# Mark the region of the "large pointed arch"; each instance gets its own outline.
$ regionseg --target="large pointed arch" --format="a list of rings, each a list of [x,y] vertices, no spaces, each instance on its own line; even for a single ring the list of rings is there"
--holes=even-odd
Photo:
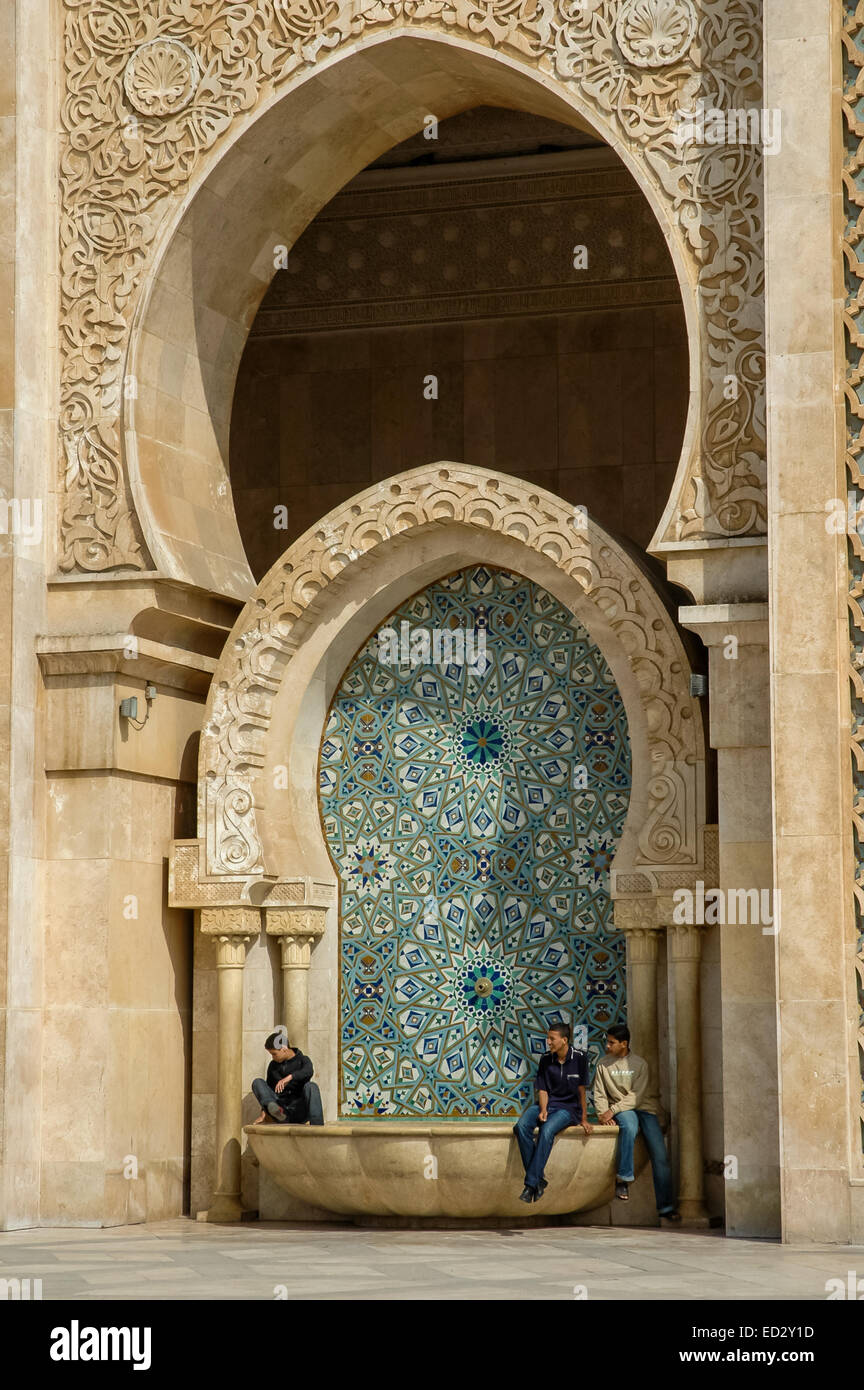
[[[654,39],[640,38],[627,6],[607,0],[535,10],[492,2],[461,7],[425,5],[422,20],[399,4],[360,12],[355,5],[311,6],[301,15],[265,0],[224,24],[210,5],[176,22],[168,36],[142,32],[137,5],[123,0],[109,30],[70,13],[68,30],[69,126],[63,288],[79,328],[64,339],[63,416],[66,494],[61,506],[61,570],[147,569],[244,598],[253,586],[236,525],[226,467],[227,428],[236,370],[250,323],[274,270],[274,250],[292,243],[320,206],[369,160],[420,128],[429,109],[441,118],[483,101],[532,111],[591,129],[620,155],[651,204],[667,239],[682,292],[689,336],[691,405],[677,479],[654,548],[764,531],[761,458],[761,226],[758,189],[759,153],[752,147],[710,149],[676,137],[683,111],[700,99],[709,105],[752,105],[759,100],[757,65],[738,60],[759,48],[758,0],[745,0],[735,28],[736,64],[711,66],[722,5],[679,0],[663,7]],[[169,44],[173,62],[186,66],[187,90],[166,110],[164,93],[148,89],[142,50],[155,43]],[[92,268],[83,282],[78,270],[84,255]]]

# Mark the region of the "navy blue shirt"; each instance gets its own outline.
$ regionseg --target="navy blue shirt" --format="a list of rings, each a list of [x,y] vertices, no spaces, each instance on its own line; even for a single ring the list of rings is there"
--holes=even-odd
[[[535,1086],[548,1094],[548,1112],[564,1108],[570,1111],[574,1122],[580,1122],[582,1115],[578,1087],[588,1085],[588,1054],[576,1049],[571,1046],[560,1064],[554,1054],[548,1051],[540,1060]]]

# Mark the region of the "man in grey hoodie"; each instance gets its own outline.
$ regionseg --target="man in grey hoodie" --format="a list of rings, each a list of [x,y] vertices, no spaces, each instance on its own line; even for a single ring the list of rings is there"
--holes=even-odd
[[[630,1031],[624,1024],[608,1028],[606,1035],[607,1054],[597,1063],[594,1085],[594,1103],[599,1123],[606,1125],[617,1124],[619,1129],[616,1199],[629,1200],[629,1185],[634,1179],[634,1147],[637,1134],[641,1130],[650,1157],[658,1215],[673,1223],[682,1220],[676,1206],[670,1165],[658,1116],[659,1102],[652,1086],[648,1062],[630,1051]]]

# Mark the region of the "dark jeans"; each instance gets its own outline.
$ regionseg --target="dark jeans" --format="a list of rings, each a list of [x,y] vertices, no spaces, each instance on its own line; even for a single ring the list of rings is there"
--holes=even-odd
[[[542,1179],[555,1137],[561,1131],[577,1122],[568,1110],[563,1109],[549,1110],[547,1120],[539,1125],[539,1105],[535,1104],[528,1107],[514,1126],[513,1131],[516,1136],[525,1170],[525,1185],[537,1189]],[[533,1137],[535,1128],[540,1128],[536,1143]]]
[[[657,1211],[659,1215],[666,1215],[676,1210],[671,1170],[660,1124],[656,1115],[640,1110],[630,1110],[617,1113],[614,1117],[619,1129],[617,1180],[629,1183],[634,1180],[634,1147],[637,1134],[641,1130],[651,1162]]]
[[[281,1093],[277,1093],[263,1079],[257,1078],[252,1083],[252,1090],[261,1107],[269,1113],[268,1106],[273,1103],[280,1107],[284,1118],[276,1121],[282,1123],[304,1123],[308,1120],[313,1125],[324,1123],[319,1090],[317,1084],[311,1081],[306,1083],[303,1088],[303,1094],[286,1100]]]

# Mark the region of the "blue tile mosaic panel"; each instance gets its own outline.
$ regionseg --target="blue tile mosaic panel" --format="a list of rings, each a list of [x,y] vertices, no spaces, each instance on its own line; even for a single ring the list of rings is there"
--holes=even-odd
[[[523,577],[489,567],[473,567],[439,581],[405,603],[354,657],[334,698],[320,751],[320,805],[326,840],[340,879],[341,974],[340,1109],[342,1116],[447,1117],[515,1115],[526,1105],[549,1023],[560,1018],[587,1026],[590,1049],[600,1051],[604,1028],[625,1016],[624,940],[613,930],[608,872],[627,812],[631,780],[629,739],[623,702],[601,652],[559,600]],[[469,648],[466,662],[422,635],[443,632],[486,640],[485,663]]]

